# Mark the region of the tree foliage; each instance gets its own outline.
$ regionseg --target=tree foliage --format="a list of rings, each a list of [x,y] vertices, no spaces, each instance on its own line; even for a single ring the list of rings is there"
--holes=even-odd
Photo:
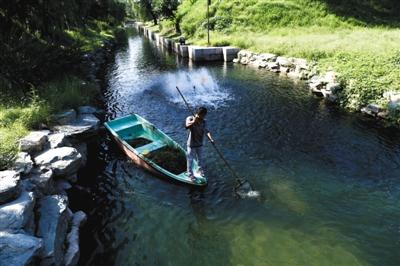
[[[80,55],[80,51],[73,39],[66,33],[70,29],[86,29],[92,21],[101,20],[106,21],[112,25],[121,22],[125,15],[124,3],[113,0],[87,0],[83,1],[75,0],[21,0],[19,1],[0,1],[0,48],[2,52],[0,56],[0,82],[2,89],[18,87],[29,88],[29,84],[37,84],[48,79],[67,65],[78,62]]]
[[[137,0],[132,2],[133,9],[136,17],[143,21],[152,20],[154,24],[158,24],[158,20],[162,18],[175,18],[175,12],[180,2],[179,0]]]

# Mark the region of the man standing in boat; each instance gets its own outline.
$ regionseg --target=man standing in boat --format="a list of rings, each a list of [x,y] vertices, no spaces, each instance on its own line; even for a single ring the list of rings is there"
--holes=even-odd
[[[187,150],[187,173],[191,180],[195,180],[192,167],[193,165],[193,160],[197,159],[198,164],[201,176],[204,176],[204,169],[202,159],[202,152],[203,140],[205,133],[212,143],[214,141],[210,133],[207,128],[206,123],[205,117],[207,113],[207,109],[204,107],[200,107],[197,111],[194,117],[192,116],[187,117],[185,125],[188,131]]]

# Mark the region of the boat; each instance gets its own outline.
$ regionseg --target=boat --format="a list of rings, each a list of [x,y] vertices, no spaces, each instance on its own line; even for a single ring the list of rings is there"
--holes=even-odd
[[[187,174],[186,169],[186,151],[176,142],[167,135],[152,124],[137,114],[132,114],[113,120],[104,123],[105,127],[109,130],[117,144],[132,161],[137,165],[156,175],[166,177],[177,181],[196,186],[204,186],[208,183],[206,177],[202,176],[200,173],[197,161],[193,162],[193,171],[195,179],[191,180]],[[160,155],[165,155],[164,158]]]

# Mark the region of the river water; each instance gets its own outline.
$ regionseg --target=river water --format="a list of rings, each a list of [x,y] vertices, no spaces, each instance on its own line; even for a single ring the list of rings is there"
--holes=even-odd
[[[237,199],[231,191],[236,182],[209,145],[205,146],[204,155],[209,185],[203,189],[196,189],[153,176],[132,164],[105,132],[100,141],[90,146],[88,166],[81,171],[78,189],[79,199],[72,202],[73,207],[84,209],[89,215],[89,219],[82,231],[80,265],[288,265],[375,265],[400,266],[400,133],[394,129],[383,128],[373,121],[354,114],[348,114],[313,97],[302,82],[296,82],[265,71],[229,63],[193,64],[159,48],[133,31],[124,45],[117,50],[114,60],[108,66],[104,80],[104,100],[108,120],[135,112],[143,116],[184,146],[186,135],[183,122],[188,113],[174,88],[177,84],[193,106],[206,106],[209,110],[207,118],[209,127],[217,143],[236,171],[262,193],[261,199]]]

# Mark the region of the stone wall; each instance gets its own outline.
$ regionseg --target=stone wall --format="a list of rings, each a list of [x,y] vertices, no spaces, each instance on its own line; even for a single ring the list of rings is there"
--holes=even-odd
[[[67,192],[77,180],[77,171],[85,165],[87,155],[86,140],[98,132],[100,121],[97,117],[99,111],[89,106],[83,106],[77,109],[67,110],[53,117],[55,125],[48,130],[34,131],[27,136],[20,140],[20,152],[13,168],[6,171],[0,171],[0,259],[1,265],[29,265],[33,264],[48,265],[76,265],[79,259],[79,228],[86,219],[86,215],[81,211],[73,213],[69,208]]]

